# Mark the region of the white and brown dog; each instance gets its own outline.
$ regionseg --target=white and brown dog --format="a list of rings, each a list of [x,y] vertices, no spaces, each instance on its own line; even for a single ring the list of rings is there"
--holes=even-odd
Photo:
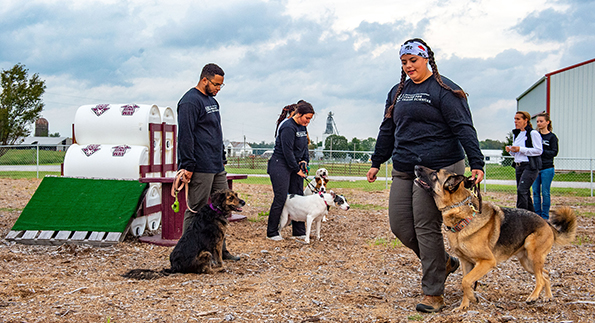
[[[305,196],[290,194],[287,199],[280,217],[279,232],[292,221],[306,222],[306,233],[305,242],[309,244],[312,224],[316,222],[316,237],[320,241],[320,231],[322,218],[327,213],[330,206],[335,206],[343,210],[347,210],[350,208],[344,196],[340,195],[336,195],[332,190],[327,193],[320,192],[317,194]]]
[[[328,171],[324,168],[319,168],[316,172],[314,178],[309,182],[304,190],[304,196],[311,195],[320,192],[326,192],[326,186],[329,180],[328,175]]]
[[[328,173],[327,169],[323,168],[319,168],[316,172],[314,177],[306,186],[304,190],[304,196],[316,194],[320,192],[325,193],[329,179]],[[325,222],[327,221],[326,213],[323,217],[322,221]]]

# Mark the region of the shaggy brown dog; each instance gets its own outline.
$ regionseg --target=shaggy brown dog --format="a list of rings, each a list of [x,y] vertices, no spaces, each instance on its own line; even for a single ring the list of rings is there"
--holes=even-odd
[[[188,229],[186,230],[171,253],[170,258],[171,268],[160,271],[155,271],[147,269],[135,269],[130,271],[123,275],[125,277],[139,279],[154,279],[170,273],[205,273],[209,274],[213,273],[213,269],[212,262],[215,261],[215,267],[222,267],[223,262],[222,257],[222,246],[223,244],[229,217],[232,211],[241,212],[241,209],[246,203],[238,197],[236,193],[230,190],[215,191],[211,196],[211,203],[201,208],[196,215]]]
[[[526,301],[533,302],[538,299],[541,292],[545,287],[545,299],[551,299],[552,295],[548,273],[544,268],[546,257],[554,243],[558,245],[566,244],[573,240],[576,230],[576,217],[573,211],[567,207],[556,210],[548,222],[533,212],[522,209],[499,207],[489,202],[481,202],[469,189],[474,183],[474,179],[451,173],[442,169],[437,171],[421,166],[415,166],[416,184],[432,194],[438,209],[442,212],[443,222],[447,229],[447,234],[451,247],[461,260],[463,273],[462,287],[464,295],[458,310],[468,309],[470,301],[476,301],[473,291],[472,285],[498,264],[515,255],[525,270],[535,275],[536,287]]]

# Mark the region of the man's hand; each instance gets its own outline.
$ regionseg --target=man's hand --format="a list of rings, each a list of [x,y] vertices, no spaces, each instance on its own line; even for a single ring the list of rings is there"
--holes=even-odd
[[[184,170],[184,182],[190,182],[191,178],[192,178],[193,172],[186,170]]]
[[[370,183],[374,182],[377,178],[377,176],[376,176],[379,171],[379,168],[372,167],[369,171],[368,171],[366,176],[369,183]]]

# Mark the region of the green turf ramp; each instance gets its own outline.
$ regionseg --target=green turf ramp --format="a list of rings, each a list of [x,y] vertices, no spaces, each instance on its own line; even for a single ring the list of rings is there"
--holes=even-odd
[[[123,180],[90,179],[57,177],[45,177],[24,209],[12,229],[13,231],[28,230],[81,231],[124,232],[132,216],[135,215],[148,184],[137,181]]]

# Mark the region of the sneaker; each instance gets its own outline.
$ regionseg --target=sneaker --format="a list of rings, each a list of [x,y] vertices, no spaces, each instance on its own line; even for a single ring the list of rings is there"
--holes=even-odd
[[[293,239],[296,239],[305,240],[306,236],[307,235],[300,235],[298,236],[292,236]]]
[[[238,256],[236,256],[230,253],[229,251],[225,250],[222,254],[222,259],[224,260],[239,261],[240,259],[240,257]]]
[[[280,241],[284,239],[279,235],[275,235],[277,236],[269,237],[267,235],[267,239],[269,240],[278,241]]]
[[[445,281],[450,274],[454,272],[458,269],[460,265],[460,261],[456,257],[452,256],[449,255],[449,259],[447,260],[446,269],[446,274]]]
[[[443,308],[445,307],[443,295],[435,296],[425,295],[423,299],[420,303],[416,305],[416,310],[420,312],[429,313],[433,313],[438,312]]]

